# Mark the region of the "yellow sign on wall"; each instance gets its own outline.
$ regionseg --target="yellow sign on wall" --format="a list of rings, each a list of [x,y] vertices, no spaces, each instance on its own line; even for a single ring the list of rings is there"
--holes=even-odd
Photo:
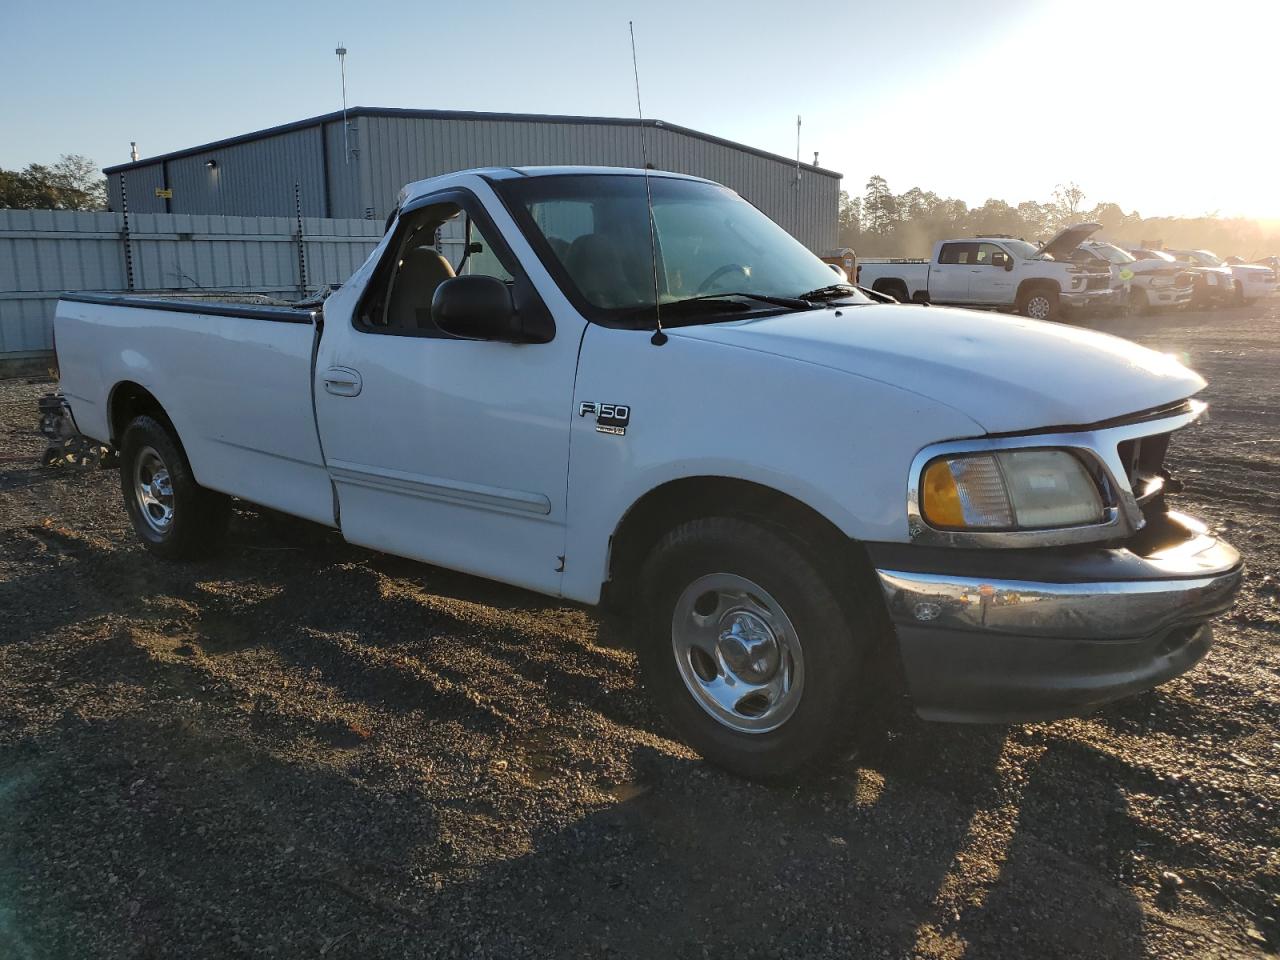
[[[171,199],[173,195],[173,192],[171,188],[156,188],[154,192],[156,198],[165,199]]]

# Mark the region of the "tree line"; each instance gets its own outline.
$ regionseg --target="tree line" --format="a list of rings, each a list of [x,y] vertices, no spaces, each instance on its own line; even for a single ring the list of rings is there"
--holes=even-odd
[[[1224,256],[1237,255],[1248,259],[1280,253],[1280,224],[1267,225],[1255,220],[1209,216],[1193,218],[1146,218],[1108,202],[1085,206],[1085,193],[1075,182],[1057,186],[1048,201],[1026,201],[1013,205],[993,197],[977,208],[917,187],[895,195],[884,176],[871,176],[861,197],[841,190],[839,204],[839,243],[865,257],[928,257],[936,241],[957,237],[1005,234],[1032,240],[1046,239],[1067,223],[1090,221],[1102,223],[1101,237],[1130,247],[1155,241],[1171,248],[1205,248]],[[91,159],[72,153],[49,165],[31,163],[21,170],[0,169],[0,208],[23,209],[106,210],[106,182]]]
[[[82,155],[62,155],[56,163],[49,165],[31,163],[21,170],[0,169],[0,209],[106,210],[106,182],[99,172],[95,162]]]
[[[1280,253],[1280,226],[1248,219],[1207,216],[1191,218],[1147,218],[1108,202],[1087,205],[1085,192],[1074,182],[1057,186],[1048,201],[1025,201],[1014,205],[994,198],[977,207],[915,187],[900,194],[894,194],[883,176],[871,176],[861,197],[841,191],[839,207],[839,245],[853,248],[860,257],[929,257],[936,241],[967,236],[1005,234],[1033,241],[1047,239],[1067,224],[1092,221],[1103,225],[1097,237],[1132,247],[1156,242],[1170,248],[1210,249],[1222,256],[1238,255],[1248,259]]]

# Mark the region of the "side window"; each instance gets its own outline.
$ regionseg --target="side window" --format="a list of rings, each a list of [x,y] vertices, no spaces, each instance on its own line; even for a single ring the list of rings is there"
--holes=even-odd
[[[510,285],[514,283],[513,273],[504,263],[479,223],[475,222],[458,203],[446,202],[425,207],[408,214],[399,228],[394,266],[382,279],[385,284],[383,295],[370,304],[363,318],[368,327],[390,333],[397,332],[425,336],[448,337],[431,319],[431,303],[436,290],[444,281],[460,275],[481,275],[494,277]]]
[[[462,262],[455,268],[458,275],[477,275],[494,277],[508,284],[514,283],[514,276],[502,263],[492,245],[476,222],[467,217],[466,224],[467,245]]]
[[[987,266],[997,263],[1002,265],[1007,258],[1007,254],[1003,248],[996,244],[983,242],[979,244],[976,259],[976,264]]]
[[[939,264],[975,264],[978,251],[978,243],[957,242],[944,244],[939,255]]]

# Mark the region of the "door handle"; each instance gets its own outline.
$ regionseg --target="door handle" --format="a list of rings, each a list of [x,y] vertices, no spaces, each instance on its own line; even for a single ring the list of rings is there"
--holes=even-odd
[[[331,367],[323,374],[323,382],[326,391],[336,396],[347,397],[354,397],[360,394],[362,387],[362,378],[358,371],[345,367]]]

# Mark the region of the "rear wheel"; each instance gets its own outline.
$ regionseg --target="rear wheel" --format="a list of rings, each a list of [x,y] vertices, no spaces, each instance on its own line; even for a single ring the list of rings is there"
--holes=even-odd
[[[139,416],[126,428],[121,441],[121,483],[125,507],[136,532],[147,548],[157,555],[170,560],[195,559],[213,554],[223,543],[230,516],[230,498],[202,487],[196,483],[188,462],[171,428],[151,416]]]
[[[1024,291],[1020,296],[1018,306],[1019,313],[1028,318],[1047,321],[1056,319],[1059,311],[1059,300],[1057,291],[1047,286],[1037,286]]]
[[[707,759],[745,777],[770,780],[791,777],[837,754],[851,740],[864,698],[864,666],[877,634],[872,609],[841,603],[832,585],[807,550],[780,533],[749,520],[721,517],[689,521],[672,530],[652,551],[641,571],[644,622],[639,647],[645,683],[677,735]]]
[[[879,293],[892,297],[901,303],[909,302],[909,296],[905,284],[900,281],[892,280],[884,280],[876,283],[872,289]]]

